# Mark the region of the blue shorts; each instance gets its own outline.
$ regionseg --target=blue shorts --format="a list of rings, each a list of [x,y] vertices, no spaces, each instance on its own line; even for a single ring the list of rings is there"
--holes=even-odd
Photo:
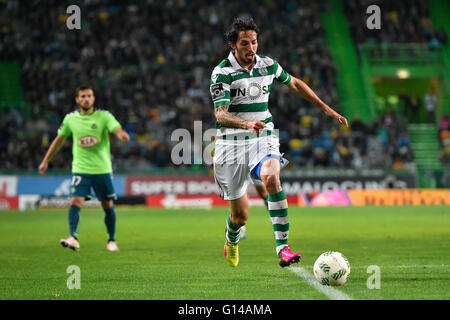
[[[260,172],[263,162],[270,158],[274,158],[280,161],[280,157],[278,155],[274,154],[268,154],[255,166],[251,172],[251,177],[254,179],[261,180],[260,173]]]
[[[83,197],[87,199],[91,198],[91,189],[93,189],[99,201],[112,200],[116,200],[117,196],[114,190],[112,179],[112,173],[102,174],[84,174],[72,173],[72,180],[70,192],[70,197]]]

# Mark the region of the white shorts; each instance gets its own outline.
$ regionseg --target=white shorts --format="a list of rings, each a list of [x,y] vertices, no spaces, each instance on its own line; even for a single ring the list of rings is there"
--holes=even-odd
[[[265,184],[263,182],[262,180],[255,177],[251,176],[251,183],[256,186],[260,186]]]
[[[269,154],[276,155],[281,157],[279,150],[279,138],[274,135],[270,135],[246,140],[224,140],[218,139],[215,144],[214,163],[214,175],[217,183],[221,190],[221,197],[225,200],[233,200],[241,198],[245,193],[249,183],[253,183],[250,173],[258,164],[261,160]]]

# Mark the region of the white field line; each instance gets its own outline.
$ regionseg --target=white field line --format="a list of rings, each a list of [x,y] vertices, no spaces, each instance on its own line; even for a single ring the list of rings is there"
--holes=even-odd
[[[353,300],[351,297],[332,286],[327,286],[320,284],[314,276],[302,267],[289,267],[288,269],[293,272],[299,277],[303,279],[306,282],[312,287],[325,295],[329,298],[333,300]]]
[[[413,269],[432,268],[450,268],[450,265],[446,265],[442,264],[443,265],[378,265],[382,270],[382,268],[393,269],[405,269],[409,268]],[[368,265],[366,266],[351,266],[352,269],[366,269],[370,266]]]

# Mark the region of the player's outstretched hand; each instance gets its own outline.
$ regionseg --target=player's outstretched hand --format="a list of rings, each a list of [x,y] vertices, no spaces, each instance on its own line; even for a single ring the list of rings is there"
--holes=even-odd
[[[124,132],[121,137],[121,140],[127,143],[130,141],[130,138],[127,132],[124,131]]]
[[[337,115],[336,118],[340,124],[342,124],[346,126],[347,128],[348,126],[348,122],[346,118],[340,115]]]
[[[46,161],[44,161],[40,164],[39,169],[39,174],[43,176],[44,176],[46,171],[48,167],[48,162]]]
[[[130,138],[127,132],[124,130],[120,128],[115,131],[116,136],[122,141],[128,143],[130,140]]]
[[[251,120],[247,120],[244,124],[244,128],[253,132],[254,132],[259,135],[264,129],[266,125],[264,122],[260,121]]]
[[[339,123],[348,127],[348,122],[346,118],[338,113],[326,104],[323,103],[320,105],[322,109],[327,115],[336,119]]]

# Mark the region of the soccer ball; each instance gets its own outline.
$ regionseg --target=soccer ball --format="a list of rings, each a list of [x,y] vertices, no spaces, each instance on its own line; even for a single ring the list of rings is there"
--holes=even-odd
[[[314,274],[316,278],[320,283],[324,285],[339,286],[345,284],[349,275],[351,270],[350,265],[348,260],[342,253],[334,251],[329,251],[320,255],[316,261],[314,265]]]

